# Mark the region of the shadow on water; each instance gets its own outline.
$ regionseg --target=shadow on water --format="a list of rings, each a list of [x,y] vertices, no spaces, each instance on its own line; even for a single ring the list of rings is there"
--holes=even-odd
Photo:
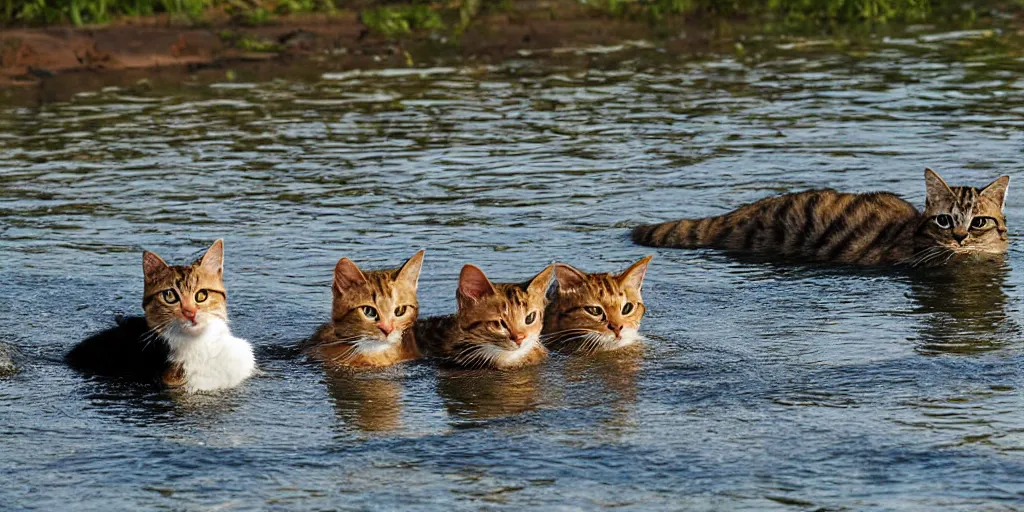
[[[140,425],[174,424],[184,419],[201,424],[211,424],[233,413],[241,402],[240,391],[232,390],[214,394],[189,394],[165,391],[154,385],[127,382],[103,377],[91,377],[80,384],[80,395],[88,403],[86,407],[102,415],[111,416],[127,424]]]
[[[534,410],[542,403],[542,372],[540,367],[532,367],[515,371],[501,372],[478,370],[469,370],[442,369],[438,383],[438,392],[442,399],[449,414],[457,418],[476,420],[496,419]]]
[[[586,356],[570,356],[563,366],[561,378],[570,386],[578,383],[582,388],[579,393],[569,392],[564,402],[580,405],[599,405],[607,408],[611,416],[603,421],[605,425],[611,427],[631,426],[638,390],[638,378],[643,360],[644,348],[642,344],[617,351]]]
[[[342,368],[326,368],[325,373],[327,389],[333,401],[337,417],[345,425],[354,427],[365,432],[393,432],[403,427],[402,412],[403,385],[396,375],[402,369],[368,370],[361,370]]]
[[[999,349],[1011,343],[1020,333],[1019,327],[1007,313],[1008,297],[1006,290],[1010,270],[1004,257],[972,259],[941,267],[916,271],[911,274],[910,298],[916,303],[915,313],[924,316],[917,338],[911,340],[917,343],[917,352],[924,354],[975,354]]]

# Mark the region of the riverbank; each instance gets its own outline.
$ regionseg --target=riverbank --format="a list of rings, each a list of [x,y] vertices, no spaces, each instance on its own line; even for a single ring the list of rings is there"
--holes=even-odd
[[[0,33],[0,88],[7,96],[33,94],[52,96],[54,90],[74,89],[142,81],[161,75],[190,74],[236,66],[260,67],[269,64],[297,69],[313,68],[323,71],[387,67],[415,67],[464,60],[485,63],[557,48],[618,45],[632,41],[657,41],[683,52],[732,38],[735,20],[705,16],[660,14],[655,22],[650,16],[615,12],[570,0],[528,1],[507,4],[503,9],[476,13],[470,18],[413,20],[410,14],[367,14],[370,10],[335,10],[328,14],[298,14],[279,16],[256,24],[239,22],[238,17],[210,16],[200,24],[165,15],[122,19],[111,24],[76,27],[7,28]],[[970,15],[955,14],[952,21],[962,27],[988,26],[993,23],[989,11],[970,11]],[[836,25],[804,24],[803,31],[833,32]],[[758,30],[765,30],[764,20],[757,20]],[[1004,14],[1001,23],[1013,18]],[[750,35],[750,28],[745,26],[743,34]]]
[[[545,49],[568,45],[607,44],[631,39],[670,35],[680,28],[682,20],[666,19],[656,27],[644,21],[612,17],[570,2],[560,2],[556,9],[545,3],[546,9],[531,9],[525,5],[515,11],[482,15],[458,32],[425,29],[399,34],[380,27],[371,28],[358,13],[341,11],[328,15],[294,15],[256,26],[237,25],[229,22],[203,27],[173,24],[168,17],[153,17],[102,26],[7,29],[0,33],[0,84],[30,86],[57,75],[79,72],[99,72],[176,67],[194,70],[240,62],[257,62],[315,57],[318,61],[330,60],[340,67],[366,67],[392,61],[391,65],[407,66],[442,56],[486,59],[508,57],[520,51]]]

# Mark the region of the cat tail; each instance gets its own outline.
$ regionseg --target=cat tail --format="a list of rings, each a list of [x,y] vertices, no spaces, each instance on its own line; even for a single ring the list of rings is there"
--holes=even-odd
[[[718,217],[710,217],[699,219],[684,219],[649,225],[636,226],[632,231],[632,240],[637,244],[650,247],[681,248],[694,248],[711,246],[715,241],[708,227],[715,223]]]

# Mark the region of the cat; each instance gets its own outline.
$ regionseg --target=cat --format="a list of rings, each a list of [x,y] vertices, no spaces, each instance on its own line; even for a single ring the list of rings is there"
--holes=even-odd
[[[545,345],[561,351],[588,353],[611,351],[630,346],[642,339],[639,333],[640,322],[646,311],[641,294],[643,279],[653,255],[649,255],[636,262],[620,274],[600,273],[587,274],[567,264],[559,263],[555,264],[555,285],[551,288],[544,318],[543,337]]]
[[[189,393],[205,392],[236,387],[257,372],[251,345],[245,340],[232,336],[228,325],[226,292],[223,282],[223,241],[217,239],[199,260],[187,266],[170,266],[156,254],[148,251],[143,252],[144,290],[143,308],[146,316],[119,320],[117,326],[94,335],[79,343],[65,357],[69,365],[85,373],[161,384],[169,388],[179,388]]]
[[[399,268],[395,269],[362,272],[353,262],[346,258],[339,260],[334,270],[332,320],[320,327],[304,347],[308,354],[327,363],[344,366],[367,367],[381,367],[420,357],[412,327],[418,315],[417,286],[424,254],[421,249]]]
[[[553,265],[547,267],[530,280],[523,283],[492,283],[478,267],[466,264],[461,271],[456,295],[458,307],[454,315],[430,318],[418,321],[415,326],[416,338],[429,355],[440,358],[453,366],[469,369],[488,369],[511,370],[538,364],[547,358],[548,352],[540,341],[547,290],[554,270]]]
[[[925,212],[920,212],[910,203],[893,194],[884,192],[856,194],[841,193],[831,189],[815,190],[766,198],[720,216],[697,219],[687,219],[637,227],[632,232],[633,241],[644,246],[683,248],[707,247],[822,262],[858,265],[897,265],[924,266],[941,265],[965,255],[1006,253],[1008,246],[1007,228],[1003,211],[1010,176],[1002,176],[982,189],[966,186],[950,188],[934,170],[925,169],[926,197]]]

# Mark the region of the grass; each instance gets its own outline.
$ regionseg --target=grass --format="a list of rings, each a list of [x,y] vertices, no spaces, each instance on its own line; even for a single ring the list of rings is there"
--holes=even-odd
[[[136,17],[167,14],[175,18],[183,18],[194,21],[201,21],[205,13],[215,10],[226,13],[245,24],[256,25],[266,23],[276,16],[305,12],[330,12],[334,10],[334,0],[0,0],[0,26],[23,25],[48,25],[70,23],[79,26],[89,23],[104,23],[119,17]]]
[[[771,17],[778,20],[802,23],[835,22],[865,22],[912,21],[925,19],[936,7],[959,3],[946,0],[581,0],[586,4],[618,17],[645,18],[656,24],[669,16],[706,16],[758,18]]]
[[[446,27],[439,13],[428,5],[422,4],[413,4],[411,5],[383,5],[363,10],[361,16],[363,23],[372,31],[390,38],[408,34],[414,31],[425,30],[441,30]]]
[[[412,3],[396,3],[404,0],[0,0],[0,26],[103,23],[115,18],[164,14],[200,22],[204,14],[215,10],[229,14],[238,22],[251,25],[267,23],[277,16],[305,12],[330,12],[337,8],[361,7],[361,19],[372,32],[391,38],[419,31],[449,30],[456,34],[466,29],[480,12],[515,11],[515,0],[406,0]],[[966,0],[571,0],[588,5],[603,14],[632,19],[645,19],[656,25],[670,17],[735,17],[803,23],[849,23],[924,20],[936,11],[953,12],[972,7]],[[1024,6],[1024,0],[982,0],[1007,3],[1018,8]]]

